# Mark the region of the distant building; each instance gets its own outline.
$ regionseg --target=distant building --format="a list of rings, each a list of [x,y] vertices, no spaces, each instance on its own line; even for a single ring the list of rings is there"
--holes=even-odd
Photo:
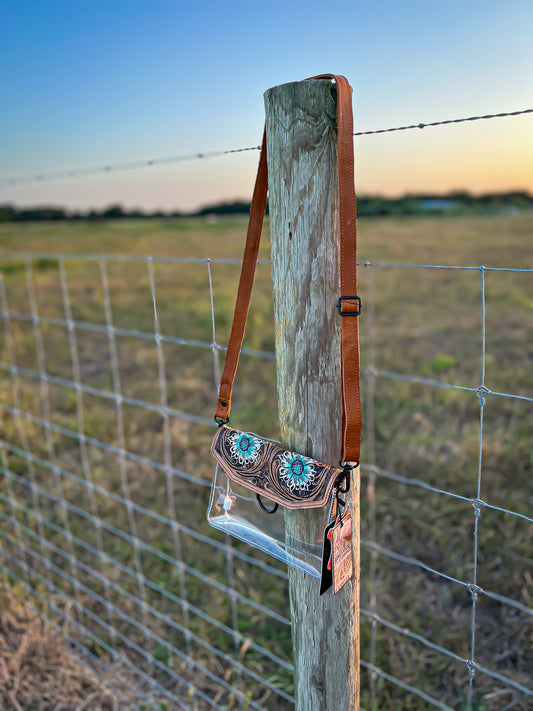
[[[452,199],[446,198],[420,198],[420,205],[422,210],[429,211],[441,211],[443,212],[451,210],[457,207],[457,201]]]

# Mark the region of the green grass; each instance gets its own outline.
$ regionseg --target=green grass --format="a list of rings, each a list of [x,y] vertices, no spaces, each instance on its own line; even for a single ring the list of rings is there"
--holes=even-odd
[[[360,267],[359,278],[364,307],[361,319],[362,365],[474,389],[481,384],[481,271]],[[380,468],[471,499],[477,498],[480,406],[476,394],[468,390],[428,387],[425,383],[367,377],[364,381],[365,422],[363,463],[372,460]],[[211,223],[198,219],[0,225],[0,253],[33,253],[31,273],[40,317],[65,318],[59,264],[50,254],[120,254],[225,259],[241,258],[246,220],[234,218]],[[473,581],[474,508],[470,502],[378,477],[366,466],[362,472],[362,536],[460,581]],[[368,219],[359,221],[359,262],[531,268],[532,214],[514,216]],[[369,608],[372,585],[376,592],[376,614],[465,658],[470,658],[471,597],[467,588],[416,567],[397,562],[362,547],[362,607]],[[486,271],[486,386],[494,391],[532,397],[533,283],[531,275]],[[530,516],[532,495],[531,402],[489,394],[484,409],[484,437],[480,499],[490,504]],[[479,518],[477,585],[531,608],[531,526],[521,518],[483,507]],[[158,585],[225,623],[288,660],[291,655],[289,629],[248,608],[148,551],[139,553],[144,571]],[[376,625],[376,666],[457,709],[467,694],[468,674],[466,666],[380,624]],[[159,317],[162,334],[212,342],[207,264],[153,264]],[[481,595],[477,601],[475,658],[482,664],[527,686],[532,660],[526,613]],[[24,435],[34,454],[84,478],[88,460],[95,484],[121,495],[120,457],[88,445],[85,460],[75,440],[55,433],[48,440],[39,426],[4,413],[0,413],[1,438],[24,449]],[[166,342],[163,347],[169,407],[210,418],[214,408],[215,378],[211,351]],[[232,421],[270,437],[278,433],[274,363],[244,356],[239,371]],[[109,262],[107,268],[114,326],[154,333],[149,273],[146,263]],[[124,336],[117,339],[121,389],[125,396],[160,404],[157,352],[153,341]],[[148,516],[136,515],[139,538],[171,557],[179,547],[185,564],[227,585],[228,577],[224,556],[182,534],[176,542],[166,527]],[[73,319],[91,324],[106,324],[99,264],[66,259],[65,267]],[[33,476],[40,485],[125,532],[129,530],[127,509],[97,491],[91,499],[85,487],[36,465]],[[169,418],[173,465],[208,480],[213,473],[209,449],[212,428]],[[125,448],[134,453],[164,463],[165,442],[163,417],[132,405],[123,405]],[[81,381],[95,388],[113,390],[108,334],[76,328]],[[271,282],[268,265],[259,265],[245,346],[273,351]],[[287,585],[236,559],[232,564],[235,583],[243,594],[288,616]],[[128,476],[132,501],[168,516],[164,473],[130,461],[122,469]],[[226,343],[230,329],[239,266],[211,263],[217,342]],[[157,592],[146,589],[148,602],[227,654],[236,654],[234,638],[190,612],[189,617]],[[119,444],[115,404],[89,394],[82,395],[84,434],[114,446]],[[174,503],[180,523],[224,541],[204,524],[208,491],[174,478]],[[47,373],[69,379],[75,378],[66,328],[40,323]],[[14,379],[5,371],[0,403],[43,417],[43,393],[36,379]],[[11,311],[31,314],[25,261],[0,255],[0,266]],[[475,675],[474,708],[495,711],[514,699],[516,709],[527,709],[528,700],[518,693],[495,694],[502,685],[479,672]],[[75,390],[49,384],[52,423],[77,431],[79,413]],[[378,677],[373,709],[425,710],[426,702]],[[17,365],[39,371],[33,323],[11,320]],[[291,677],[245,644],[238,651],[240,660],[257,673],[290,691]],[[118,535],[102,530],[104,550],[122,565],[135,566],[132,547]],[[238,674],[191,641],[193,657],[238,686]],[[190,672],[166,646],[151,640],[151,657],[185,675]],[[187,650],[186,637],[149,615],[149,626],[179,649]],[[0,492],[34,510],[30,489],[4,479]],[[70,513],[71,533],[96,546],[98,534],[84,518]],[[92,577],[85,583],[139,617],[140,609]],[[283,703],[246,680],[242,689],[269,709],[284,709]],[[140,594],[136,580],[107,566],[105,575],[132,595]],[[65,516],[55,502],[38,496],[40,511],[61,527]],[[31,475],[23,457],[7,454],[9,469],[27,478]],[[362,659],[370,659],[371,631],[367,617],[362,617]],[[113,623],[143,646],[144,640],[133,626],[113,615]],[[370,675],[362,673],[362,708],[371,710]],[[18,522],[39,534],[36,515],[17,513]],[[100,563],[83,548],[74,547],[79,559],[98,570]],[[9,362],[9,343],[4,327],[0,334],[0,360]],[[196,674],[196,684],[216,695],[209,679]],[[48,529],[51,541],[62,548],[69,545],[63,537]],[[100,627],[94,631],[93,644],[108,640]],[[269,259],[267,232],[260,257]],[[27,534],[25,541],[32,550],[41,550]],[[0,500],[0,512],[11,514],[8,504]],[[234,701],[226,695],[219,701],[231,708]],[[369,403],[373,402],[375,417],[370,421]],[[57,584],[74,595],[67,582]]]

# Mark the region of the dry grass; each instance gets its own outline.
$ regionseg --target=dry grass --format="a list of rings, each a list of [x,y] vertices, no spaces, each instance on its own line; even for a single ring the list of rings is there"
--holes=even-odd
[[[65,640],[48,626],[43,620],[43,616],[32,606],[24,600],[24,588],[16,585],[9,587],[4,585],[0,589],[0,708],[16,711],[118,711],[127,703],[128,691],[124,688],[119,698],[101,681],[66,647]],[[116,685],[115,679],[108,679]]]

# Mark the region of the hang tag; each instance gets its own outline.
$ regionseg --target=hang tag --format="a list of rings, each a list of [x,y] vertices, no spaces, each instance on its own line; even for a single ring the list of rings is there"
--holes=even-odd
[[[320,595],[327,591],[333,584],[332,559],[332,549],[331,534],[337,522],[336,518],[332,522],[327,525],[324,532],[324,536],[322,560],[322,569],[320,585]]]
[[[353,575],[352,547],[351,534],[351,516],[348,512],[341,521],[335,523],[331,536],[333,585],[335,594],[337,594]]]

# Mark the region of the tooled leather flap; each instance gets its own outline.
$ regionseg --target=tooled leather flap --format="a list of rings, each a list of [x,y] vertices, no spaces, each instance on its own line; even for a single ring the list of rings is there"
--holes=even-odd
[[[330,499],[335,482],[343,475],[343,471],[281,447],[272,441],[261,438],[252,433],[244,432],[222,425],[213,439],[211,450],[213,455],[230,479],[256,493],[289,509],[302,509],[323,507]]]

